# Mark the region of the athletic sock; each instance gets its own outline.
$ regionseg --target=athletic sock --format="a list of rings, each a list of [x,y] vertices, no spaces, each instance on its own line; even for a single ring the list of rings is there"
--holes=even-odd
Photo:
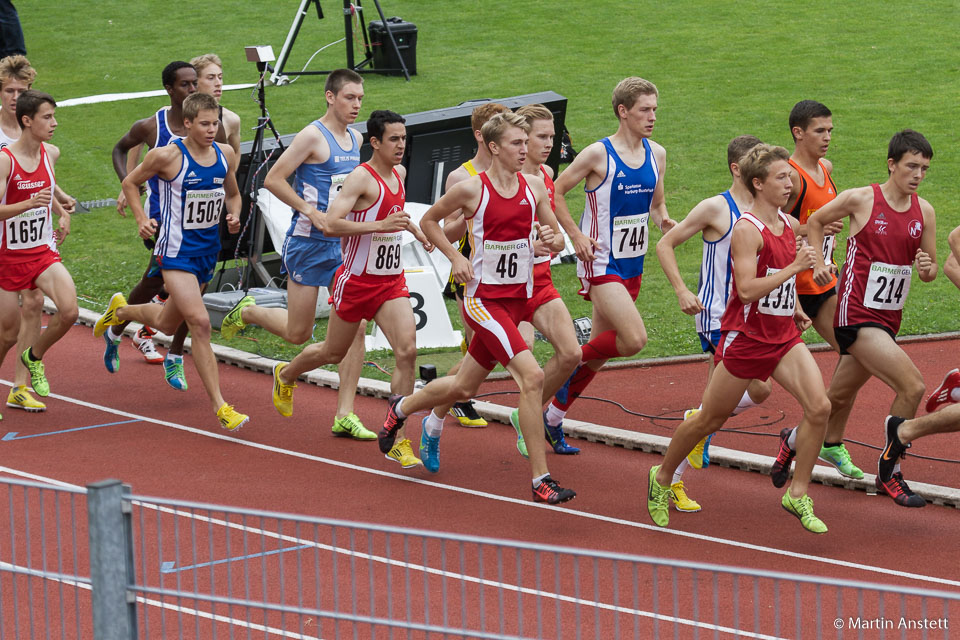
[[[551,407],[555,406],[565,413],[598,373],[585,364],[582,364],[572,375],[567,388],[566,402],[559,402],[556,395],[551,403]]]
[[[744,393],[736,408],[732,411],[731,415],[737,415],[753,407],[757,406],[757,403],[753,401],[748,392],[744,390]]]
[[[551,402],[548,406],[545,415],[547,424],[553,427],[559,426],[562,422],[565,416],[565,411],[557,407]]]
[[[790,435],[788,436],[787,443],[791,450],[796,450],[796,445],[797,433],[798,427],[794,427],[791,431]]]
[[[824,441],[822,446],[825,447],[837,447],[842,445],[843,443],[842,441],[838,442],[828,442]]]
[[[672,478],[671,485],[681,481],[683,474],[690,465],[687,459],[685,457],[678,466],[675,471]]]
[[[439,417],[431,410],[423,425],[423,429],[430,438],[435,438],[440,436],[442,432],[444,420],[444,417]]]
[[[401,407],[402,403],[405,398],[403,395],[400,399],[396,404],[394,408],[394,412],[398,418],[403,419],[407,417],[402,411]]]
[[[182,363],[183,359],[183,355],[177,355],[172,353],[168,353],[164,358],[166,361],[170,361],[176,363]]]
[[[28,349],[27,356],[28,360],[32,362],[37,362],[41,360],[42,359],[35,356],[32,346]]]
[[[960,402],[960,387],[956,387],[950,391],[950,397],[953,402]]]
[[[549,477],[550,473],[546,473],[542,475],[534,478],[533,477],[532,485],[533,483],[533,488],[537,488],[542,482],[544,480]]]
[[[106,331],[108,339],[112,342],[116,342],[121,336],[116,334],[114,331],[114,326],[109,326]]]
[[[582,352],[581,361],[585,363],[594,360],[603,360],[628,355],[619,353],[616,344],[617,333],[613,330],[608,330],[593,338],[581,347]]]

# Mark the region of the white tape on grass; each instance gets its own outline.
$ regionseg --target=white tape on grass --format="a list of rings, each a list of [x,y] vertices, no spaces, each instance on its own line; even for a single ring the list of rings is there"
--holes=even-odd
[[[162,96],[168,95],[165,90],[155,90],[151,91],[126,93],[102,94],[58,101],[57,106],[59,107],[98,103],[119,101]],[[256,84],[239,84],[223,86],[222,91],[253,88]]]

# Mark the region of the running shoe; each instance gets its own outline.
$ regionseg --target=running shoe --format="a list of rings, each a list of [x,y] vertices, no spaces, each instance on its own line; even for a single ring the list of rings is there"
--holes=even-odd
[[[247,327],[242,318],[242,309],[255,303],[255,299],[251,296],[243,296],[237,303],[226,315],[222,321],[220,330],[222,337],[229,339],[234,338],[238,332]]]
[[[472,400],[465,402],[459,402],[454,404],[449,411],[450,415],[455,416],[462,427],[472,427],[476,428],[485,427],[488,425],[487,421],[478,414]]]
[[[397,462],[405,469],[412,468],[423,464],[421,460],[416,457],[413,452],[411,443],[409,439],[402,439],[384,455],[386,458]]]
[[[163,362],[164,358],[156,349],[154,342],[152,338],[152,334],[145,331],[146,328],[141,328],[134,336],[132,340],[133,345],[141,352],[147,363],[152,364],[159,364]]]
[[[662,527],[667,527],[669,520],[669,502],[671,495],[671,486],[661,486],[656,480],[656,475],[660,468],[660,464],[651,468],[648,475],[648,489],[647,506],[648,512],[655,524]]]
[[[799,498],[795,499],[791,497],[788,490],[784,495],[781,501],[781,505],[786,511],[799,519],[803,527],[809,531],[819,534],[827,532],[827,527],[819,518],[814,515],[813,508],[813,500],[806,494]]]
[[[106,368],[110,373],[116,373],[119,369],[120,363],[119,359],[118,348],[121,342],[120,338],[113,340],[109,339],[109,334],[105,332],[103,337],[106,344],[103,356],[103,361]]]
[[[846,477],[856,479],[861,479],[865,476],[862,471],[852,463],[851,457],[844,444],[834,446],[822,446],[819,455],[819,459],[835,467],[840,474]]]
[[[549,504],[558,504],[566,502],[573,499],[576,495],[574,491],[570,489],[560,487],[557,482],[548,475],[546,478],[542,479],[540,483],[532,489],[534,502],[545,502]]]
[[[670,485],[670,496],[676,509],[681,512],[693,513],[701,510],[701,505],[686,495],[683,481],[682,480]]]
[[[893,498],[898,505],[915,508],[919,508],[926,505],[925,499],[913,492],[904,480],[902,472],[893,473],[888,481],[884,482],[877,475],[875,482],[877,489]]]
[[[128,305],[122,293],[118,292],[111,297],[107,310],[98,319],[94,326],[94,333],[95,337],[99,337],[105,333],[107,326],[115,326],[123,323],[117,317],[116,313],[119,308]]]
[[[31,360],[29,356],[30,347],[21,354],[21,360],[29,372],[31,380],[31,386],[37,395],[44,397],[48,396],[50,392],[50,388],[47,380],[45,374],[44,366],[42,360]]]
[[[423,465],[427,471],[434,473],[438,472],[440,466],[438,449],[440,438],[439,436],[433,437],[427,434],[426,428],[426,424],[428,417],[424,417],[421,424],[421,434],[419,448],[419,453],[421,457]]]
[[[163,362],[165,379],[166,383],[175,390],[184,391],[188,390],[188,385],[185,376],[182,356],[168,355]]]
[[[220,422],[221,427],[229,431],[236,431],[249,421],[249,416],[235,411],[233,406],[225,403],[217,410],[217,416]]]
[[[796,452],[788,446],[788,439],[792,429],[788,428],[781,429],[779,440],[779,450],[771,469],[771,478],[774,486],[780,488],[784,486],[789,476],[791,465]]]
[[[45,404],[33,398],[25,386],[22,385],[11,388],[6,403],[6,407],[21,409],[27,412],[42,412],[46,410]]]
[[[336,418],[331,429],[333,434],[337,436],[350,437],[355,439],[368,441],[377,439],[376,434],[365,428],[356,413],[351,412],[341,418]]]
[[[953,403],[954,401],[951,396],[951,392],[960,386],[960,369],[954,369],[947,373],[943,380],[936,390],[934,390],[928,398],[925,406],[927,413],[932,413],[945,404]]]
[[[698,469],[708,466],[708,455],[704,455],[707,448],[710,436],[706,436],[698,442],[694,448],[687,456],[687,460],[691,467]],[[684,421],[699,413],[700,409],[689,409],[684,412],[683,417]]]
[[[293,411],[292,402],[293,390],[298,385],[294,384],[284,384],[279,377],[279,373],[289,364],[284,362],[278,362],[273,369],[273,378],[274,382],[273,389],[273,403],[278,412],[285,417],[290,417]]]
[[[519,425],[519,417],[518,410],[514,409],[510,415],[510,423],[516,431],[517,437],[516,447],[518,451],[524,458],[528,458],[528,450]]]
[[[903,418],[892,416],[888,416],[885,420],[885,426],[886,442],[885,447],[878,461],[878,472],[877,476],[881,482],[885,482],[889,480],[893,474],[899,459],[904,457],[906,451],[911,445],[904,445],[900,440],[897,434],[898,427],[906,420]]]
[[[388,455],[394,447],[394,443],[396,439],[397,433],[403,425],[405,418],[401,418],[397,415],[396,410],[403,397],[402,395],[391,395],[388,400],[388,408],[383,427],[378,434],[378,445],[381,452]]]
[[[565,455],[575,455],[580,453],[580,449],[576,447],[571,446],[566,443],[564,433],[562,427],[562,423],[555,427],[549,425],[544,415],[544,428],[545,438],[551,446],[556,454]]]

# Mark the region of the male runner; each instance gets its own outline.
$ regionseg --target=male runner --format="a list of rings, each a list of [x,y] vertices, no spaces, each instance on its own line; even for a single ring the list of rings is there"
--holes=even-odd
[[[37,288],[52,299],[57,309],[47,326],[19,355],[30,376],[31,385],[37,394],[44,397],[50,393],[42,359],[51,346],[63,337],[77,318],[78,310],[73,279],[61,263],[56,240],[64,238],[70,231],[70,216],[52,195],[55,190],[54,164],[59,157],[59,149],[47,143],[52,137],[57,125],[54,99],[48,94],[32,90],[21,92],[16,104],[16,114],[22,130],[20,138],[0,151],[0,296],[0,364],[9,349],[16,344],[21,320],[18,299],[19,291]],[[52,211],[59,215],[58,229],[53,230]]]
[[[185,320],[193,337],[192,344],[193,358],[202,382],[222,427],[231,431],[238,429],[250,419],[225,402],[220,390],[217,361],[210,344],[210,318],[201,298],[201,285],[212,278],[220,246],[218,225],[225,207],[229,231],[236,233],[239,229],[239,212],[241,198],[234,174],[238,158],[229,146],[222,147],[214,141],[219,127],[217,100],[208,94],[198,93],[186,97],[182,106],[186,138],[149,151],[141,164],[123,180],[124,193],[137,221],[141,239],[157,238],[154,254],[161,271],[164,287],[170,295],[166,304],[150,303],[128,306],[121,292],[113,295],[107,310],[95,324],[94,333],[98,338],[109,327],[133,320],[171,334]],[[159,178],[158,207],[159,221],[147,215],[141,206],[138,195],[140,186],[154,177]]]
[[[453,187],[425,213],[420,225],[429,239],[450,259],[456,281],[465,283],[464,308],[475,333],[458,373],[431,382],[411,396],[391,396],[384,426],[378,435],[380,451],[389,452],[406,417],[421,410],[472,397],[498,361],[510,372],[520,389],[520,428],[526,439],[537,436],[544,375],[516,327],[533,287],[533,233],[538,229],[541,241],[553,250],[561,249],[554,243],[559,235],[544,183],[539,177],[520,174],[526,155],[528,124],[524,118],[511,112],[492,117],[482,128],[483,140],[494,158],[488,170]],[[534,500],[556,504],[573,499],[575,493],[558,485],[549,475],[543,447],[533,447],[529,452],[532,470]],[[447,239],[438,222],[461,208],[464,212],[472,246],[471,260],[466,259]],[[425,417],[420,441],[425,469],[435,473],[439,468],[438,445],[440,436],[427,433]]]
[[[347,127],[357,119],[364,95],[362,77],[354,71],[342,69],[329,73],[325,86],[326,113],[299,132],[265,177],[264,186],[293,210],[292,221],[282,250],[284,271],[287,275],[287,309],[257,307],[252,296],[244,296],[224,318],[220,334],[229,339],[249,324],[255,324],[293,344],[303,344],[312,338],[319,287],[328,286],[333,292],[335,273],[342,263],[340,240],[323,234],[323,224],[327,209],[337,196],[346,178],[359,165],[361,136]],[[363,363],[365,326],[364,320],[359,326],[353,345],[338,366],[340,384],[333,433],[363,440],[375,440],[377,435],[365,428],[354,411],[354,399]],[[294,186],[287,182],[289,175],[294,175]]]
[[[495,115],[510,111],[503,105],[492,101],[476,106],[471,113],[471,126],[477,146],[477,150],[473,158],[463,163],[448,175],[445,184],[445,192],[450,190],[453,186],[488,169],[492,162],[492,156],[484,144],[481,133],[482,126]],[[448,413],[456,418],[463,427],[487,427],[487,422],[477,412],[472,399],[450,405],[434,408],[431,415],[431,425],[442,424],[443,417]],[[446,238],[452,242],[456,240],[458,249],[465,258],[470,259],[471,246],[465,221],[461,211],[456,211],[443,222]],[[467,321],[463,305],[464,291],[464,284],[457,282],[451,271],[447,296],[451,292],[456,300],[462,321],[464,338],[461,348],[464,354],[474,333]],[[461,366],[459,362],[448,370],[448,375],[455,375]]]
[[[593,302],[591,340],[581,348],[581,363],[550,403],[544,415],[545,427],[556,453],[573,453],[560,445],[563,441],[562,420],[569,409],[609,358],[631,356],[643,348],[648,337],[635,303],[640,288],[645,255],[649,244],[649,218],[664,234],[677,223],[668,216],[664,198],[665,149],[650,139],[656,119],[658,92],[653,84],[641,78],[629,77],[619,83],[613,93],[613,110],[619,124],[616,134],[585,147],[559,177],[556,183],[556,212],[558,221],[571,238],[578,258],[578,275],[582,284],[581,295]],[[573,220],[563,196],[581,182],[585,180],[586,206],[578,227]]]
[[[20,94],[31,88],[37,73],[23,55],[13,55],[0,60],[0,149],[13,144],[22,135],[16,116],[16,102]],[[21,319],[16,352],[20,353],[38,340],[41,330],[44,297],[40,289],[24,289],[20,294],[20,309]],[[21,360],[16,359],[14,384],[8,395],[6,403],[8,407],[20,409],[30,412],[40,412],[46,409],[45,404],[35,399],[27,390],[28,372]],[[63,192],[59,184],[54,184],[54,196],[68,215],[73,215],[77,200]],[[57,241],[62,243],[65,238],[60,236]]]
[[[705,199],[695,206],[685,218],[661,238],[657,245],[657,255],[666,277],[675,290],[682,312],[695,316],[696,330],[704,353],[715,354],[720,340],[721,319],[730,298],[733,270],[730,248],[733,228],[742,213],[753,206],[753,195],[741,178],[739,160],[754,147],[762,142],[754,136],[742,135],[733,139],[727,147],[727,165],[733,178],[730,188],[721,194]],[[709,465],[709,445],[712,438],[711,434],[700,441],[675,470],[671,484],[671,497],[677,510],[683,512],[697,512],[702,507],[686,495],[682,474],[691,466],[698,469]],[[687,288],[680,273],[675,249],[698,233],[702,233],[703,247],[698,289],[696,296]],[[765,380],[751,380],[732,414],[736,415],[764,401],[771,393],[771,384]],[[714,361],[712,357],[708,361],[707,383],[714,372]],[[684,419],[701,409],[697,408],[685,412]]]
[[[821,445],[829,407],[820,372],[801,335],[811,321],[796,303],[795,276],[812,265],[818,251],[810,246],[797,247],[796,222],[781,211],[791,193],[789,155],[786,149],[763,144],[755,146],[739,163],[742,179],[755,198],[749,212],[744,212],[734,227],[731,245],[734,273],[731,297],[721,322],[721,336],[716,354],[716,367],[705,390],[701,410],[687,418],[674,433],[662,464],[651,467],[648,476],[648,511],[655,524],[665,527],[669,521],[670,484],[674,470],[703,437],[720,429],[753,379],[764,380],[771,376],[796,398],[804,412],[798,431],[797,471],[789,488],[780,501],[783,508],[799,519],[806,530],[824,534],[828,529],[813,511],[813,501],[807,494],[811,473]]]
[[[831,408],[827,431],[827,441],[840,442],[858,391],[871,376],[876,376],[896,392],[889,414],[903,418],[913,418],[925,392],[924,382],[918,369],[894,340],[900,328],[903,307],[908,295],[914,266],[921,281],[930,282],[937,276],[935,213],[933,207],[916,193],[933,157],[932,147],[922,134],[908,129],[893,135],[888,147],[888,180],[882,184],[846,190],[808,219],[808,240],[812,246],[821,247],[825,227],[846,217],[851,219],[846,261],[838,286],[839,296],[834,324],[841,355],[828,390]],[[877,481],[878,488],[903,506],[920,507],[926,502],[910,490],[895,460],[886,460],[895,466],[883,466]],[[780,449],[771,476],[775,485],[784,482],[789,471],[794,436],[788,429],[781,433]],[[820,254],[812,276],[819,285],[828,282],[833,274]]]
[[[416,328],[405,279],[401,257],[402,230],[409,231],[431,251],[431,247],[403,208],[405,203],[404,181],[406,169],[401,166],[406,140],[404,118],[391,111],[378,110],[373,112],[366,123],[373,154],[369,162],[360,164],[346,179],[338,197],[328,206],[323,225],[325,236],[343,238],[343,264],[337,271],[333,293],[333,305],[325,340],[308,346],[290,364],[278,363],[274,369],[274,405],[283,416],[292,416],[292,394],[298,376],[317,367],[341,362],[353,343],[361,320],[374,320],[383,331],[397,360],[391,379],[391,393],[409,395],[414,389],[416,353]],[[408,468],[421,463],[415,458],[409,439],[403,438],[385,455]]]
[[[134,123],[131,128],[116,144],[111,155],[115,171],[122,182],[128,174],[128,155],[130,150],[146,145],[149,149],[160,148],[186,136],[182,107],[184,99],[197,90],[197,75],[195,69],[187,62],[175,61],[168,64],[162,72],[162,82],[170,100],[170,105],[159,109],[155,114]],[[153,253],[148,266],[141,279],[130,292],[129,303],[135,305],[149,302],[163,289],[163,279]],[[126,323],[111,327],[104,332],[105,348],[103,359],[105,366],[110,373],[116,373],[119,369],[119,356],[118,349]],[[140,194],[147,194],[146,204],[143,208],[151,219],[159,220],[159,180],[155,178],[148,181],[146,187],[141,187]],[[135,344],[148,362],[158,364],[165,361],[158,353],[148,332],[144,331],[135,336]],[[180,367],[180,376],[165,376],[169,385],[176,389],[185,390],[187,386]],[[117,211],[124,217],[128,203],[126,191],[122,190],[118,197]],[[152,250],[155,244],[155,238],[144,238],[144,244]]]
[[[824,157],[831,141],[833,128],[832,113],[824,104],[811,100],[803,100],[794,105],[789,117],[789,126],[796,146],[790,160],[792,171],[793,192],[785,210],[799,221],[800,236],[807,237],[807,219],[822,206],[836,197],[837,191],[832,178],[832,163]],[[821,285],[813,281],[813,269],[797,275],[798,301],[811,320],[817,333],[839,353],[839,349],[833,330],[833,320],[836,308],[836,275],[832,276],[829,281]],[[820,459],[835,467],[842,476],[858,479],[863,477],[863,472],[852,463],[850,455],[842,440],[833,440],[829,431],[820,453]],[[836,236],[844,227],[839,221],[825,227],[822,248],[824,260],[835,271],[836,267],[833,255],[836,245]]]
[[[549,401],[580,362],[580,349],[569,311],[552,281],[551,268],[551,252],[540,240],[534,239],[534,251],[533,294],[528,300],[522,316],[523,320],[518,327],[529,349],[533,350],[534,328],[538,329],[554,347],[554,354],[544,366],[544,378],[543,399],[541,406]],[[555,127],[552,113],[542,104],[530,104],[520,108],[515,112],[525,118],[530,126],[527,155],[522,171],[526,175],[538,176],[543,180],[549,196],[551,209],[555,210],[554,196],[553,169],[545,164],[553,147],[555,132]],[[517,433],[517,445],[521,454],[527,457],[527,447],[519,428],[519,410],[514,410],[509,418]],[[569,449],[577,449],[568,445],[562,444]]]

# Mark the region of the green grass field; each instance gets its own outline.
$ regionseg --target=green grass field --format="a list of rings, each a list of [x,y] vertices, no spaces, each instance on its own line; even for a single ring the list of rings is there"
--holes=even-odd
[[[699,200],[728,187],[724,146],[734,136],[747,133],[790,147],[787,114],[796,100],[818,99],[833,109],[835,130],[830,154],[840,189],[884,180],[886,143],[896,130],[911,126],[928,136],[937,154],[920,193],[939,210],[938,262],[946,257],[946,233],[960,222],[953,182],[960,168],[956,127],[952,117],[960,85],[960,62],[943,35],[960,26],[960,15],[953,2],[937,1],[916,5],[897,3],[770,2],[582,2],[382,0],[386,15],[398,15],[418,26],[417,74],[409,84],[401,78],[367,75],[363,118],[376,107],[405,113],[453,105],[464,100],[554,90],[568,98],[567,124],[577,149],[616,130],[609,97],[614,84],[626,75],[641,75],[659,85],[660,106],[654,138],[667,148],[666,197],[671,216],[680,219]],[[36,0],[19,6],[30,59],[39,72],[35,86],[63,99],[95,94],[160,89],[160,71],[167,62],[215,50],[224,60],[226,84],[254,82],[257,69],[243,57],[244,45],[271,44],[278,53],[299,3],[231,0],[201,6],[177,0],[167,2],[71,1]],[[120,186],[110,164],[110,149],[135,119],[147,116],[167,101],[157,98],[60,108],[55,142],[63,150],[57,180],[81,201],[116,196]],[[64,261],[75,277],[83,306],[100,310],[113,290],[128,290],[138,280],[146,259],[133,220],[103,209],[73,218],[73,233],[63,248]],[[697,352],[692,318],[682,315],[651,250],[639,302],[651,338],[641,357]],[[956,289],[942,276],[931,284],[915,282],[904,316],[904,335],[955,330]],[[303,77],[292,85],[267,89],[267,103],[280,133],[293,133],[322,112],[322,78]],[[309,12],[287,69],[298,69],[317,48],[344,36],[337,2],[322,2],[327,18],[320,22]],[[577,298],[574,267],[564,264],[554,274],[574,317],[589,315],[589,306]],[[240,114],[246,126],[256,121],[257,107],[248,90],[225,93],[223,103]],[[691,289],[695,286],[701,246],[692,241],[681,250],[680,263]],[[238,341],[272,356],[289,357],[296,351],[256,332],[256,341]],[[341,67],[346,59],[342,43],[316,56],[311,69]],[[582,191],[570,196],[571,211],[582,209]],[[543,344],[536,351],[542,361],[550,352]]]

